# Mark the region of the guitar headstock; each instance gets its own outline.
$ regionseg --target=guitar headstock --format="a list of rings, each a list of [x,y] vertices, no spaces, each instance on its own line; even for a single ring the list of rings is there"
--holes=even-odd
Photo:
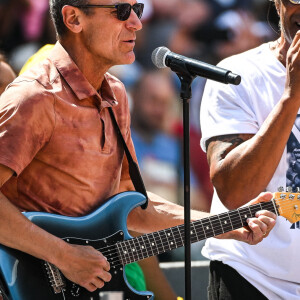
[[[297,188],[297,192],[293,193],[291,188],[287,188],[287,189],[286,193],[283,188],[280,188],[278,192],[273,193],[273,198],[277,206],[278,211],[280,215],[284,217],[289,221],[293,223],[300,221],[300,192],[299,188]]]

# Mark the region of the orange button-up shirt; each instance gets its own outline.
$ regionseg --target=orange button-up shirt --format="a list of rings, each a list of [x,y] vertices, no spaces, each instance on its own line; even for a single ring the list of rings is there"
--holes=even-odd
[[[0,99],[0,163],[12,169],[16,173],[1,189],[2,193],[22,211],[43,211],[71,216],[78,216],[86,214],[101,205],[106,199],[120,191],[120,186],[133,190],[128,171],[128,164],[123,147],[113,124],[107,107],[112,106],[119,126],[134,159],[136,158],[130,132],[130,115],[125,88],[119,80],[107,73],[99,93],[93,88],[61,45],[57,43],[48,58],[41,64],[28,71],[16,79],[2,95]]]

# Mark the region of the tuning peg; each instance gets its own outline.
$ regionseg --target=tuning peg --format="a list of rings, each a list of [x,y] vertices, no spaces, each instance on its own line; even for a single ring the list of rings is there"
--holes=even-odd
[[[278,192],[284,192],[284,188],[285,187],[281,186],[278,188]]]
[[[285,199],[286,198],[286,194],[284,193],[282,194],[280,194],[280,199]]]
[[[299,193],[300,193],[300,187],[296,187],[296,192]]]
[[[290,200],[292,200],[296,197],[295,196],[294,194],[290,194],[289,197]]]
[[[291,188],[290,186],[286,188],[287,193],[288,192],[292,192],[292,186]]]

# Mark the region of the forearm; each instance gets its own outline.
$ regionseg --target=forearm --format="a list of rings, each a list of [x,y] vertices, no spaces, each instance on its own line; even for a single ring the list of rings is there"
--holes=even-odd
[[[13,205],[6,198],[1,192],[0,195],[0,243],[7,246],[27,253],[36,257],[50,262],[56,265],[60,264],[59,262],[63,260],[62,253],[66,252],[67,246],[69,245],[62,240],[48,233],[31,222]]]
[[[233,141],[228,140],[217,146],[212,145],[213,150],[209,158],[212,181],[222,202],[230,209],[236,208],[248,202],[264,190],[271,179],[277,167],[283,153],[297,114],[299,106],[298,102],[291,98],[282,99],[267,118],[258,132],[248,140],[242,141],[231,149],[226,143],[233,145]]]
[[[128,221],[128,229],[143,233],[147,233],[164,229],[183,224],[184,222],[184,209],[183,207],[167,201],[160,197],[152,193],[148,192],[149,199],[149,203],[147,209],[143,211],[140,207],[135,209],[129,214]],[[197,220],[209,216],[208,213],[191,210],[191,220]]]

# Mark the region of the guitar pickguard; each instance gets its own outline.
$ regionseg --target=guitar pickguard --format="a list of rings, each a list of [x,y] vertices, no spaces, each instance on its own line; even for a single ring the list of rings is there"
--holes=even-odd
[[[56,267],[25,253],[0,245],[0,275],[3,279],[10,300],[129,300],[139,300],[154,299],[153,294],[146,291],[142,292],[134,290],[128,283],[125,275],[124,266],[124,262],[121,263],[115,248],[118,243],[132,238],[127,231],[127,216],[132,209],[141,205],[145,202],[145,197],[139,193],[133,192],[124,192],[113,197],[96,210],[88,215],[81,217],[70,217],[40,212],[35,212],[25,213],[25,216],[38,226],[44,229],[50,233],[73,244],[84,245],[89,245],[97,249],[107,257],[111,267],[112,280],[104,285],[103,289],[98,289],[92,293],[68,280],[63,275]]]

